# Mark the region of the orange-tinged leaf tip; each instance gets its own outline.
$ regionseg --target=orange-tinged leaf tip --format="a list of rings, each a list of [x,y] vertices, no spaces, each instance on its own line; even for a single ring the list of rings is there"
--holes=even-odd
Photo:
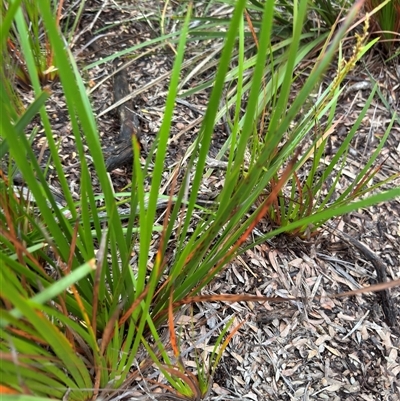
[[[5,386],[1,384],[0,385],[0,394],[18,394],[20,393],[16,390],[9,387]]]

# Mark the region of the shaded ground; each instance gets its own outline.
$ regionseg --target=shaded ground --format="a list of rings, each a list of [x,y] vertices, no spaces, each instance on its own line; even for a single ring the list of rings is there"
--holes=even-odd
[[[400,279],[400,201],[396,200],[367,210],[361,210],[334,221],[315,238],[304,240],[282,236],[248,251],[232,263],[207,289],[205,293],[255,294],[305,297],[307,301],[290,304],[216,303],[198,305],[195,315],[186,327],[182,317],[182,348],[194,345],[200,351],[213,344],[218,333],[216,329],[209,337],[196,342],[228,316],[236,315],[234,327],[245,319],[246,322],[231,341],[217,371],[210,397],[216,400],[244,399],[259,400],[400,400],[399,326],[389,327],[382,312],[378,293],[336,300],[328,295],[375,283],[377,278],[374,266],[351,242],[334,234],[336,228],[369,247],[386,265],[388,279]],[[374,149],[393,115],[387,110],[399,111],[398,87],[400,80],[400,69],[395,61],[383,66],[382,56],[375,50],[350,75],[338,110],[343,119],[332,136],[331,149],[332,155],[357,118],[371,90],[371,77],[379,83],[382,101],[376,96],[349,150],[346,178],[350,181]],[[97,2],[89,1],[81,22],[81,31],[94,22],[92,29],[81,35],[73,50],[82,68],[97,60],[158,35],[157,26],[150,9],[145,9],[150,22],[143,21],[143,8],[111,3],[101,11]],[[167,45],[134,61],[126,59],[129,84],[141,127],[142,158],[146,157],[162,120],[163,111],[174,54]],[[113,63],[109,62],[85,71],[104,149],[111,149],[119,132],[120,123],[116,109],[110,110],[113,103]],[[166,170],[166,183],[198,132],[208,95],[205,91],[198,95],[186,98],[176,105]],[[69,175],[71,190],[79,199],[79,179],[78,162],[61,93],[56,83],[50,104],[54,118],[53,123],[61,141],[60,152]],[[400,125],[396,122],[378,160],[383,165],[377,177],[382,180],[400,171]],[[203,183],[201,196],[214,194],[221,190],[223,170],[216,169]],[[113,170],[110,175],[116,191],[122,190],[130,181],[129,167]],[[222,123],[216,127],[210,157],[214,158],[227,137],[226,126]],[[271,228],[271,223],[265,219],[254,232],[255,237]],[[45,141],[38,139],[34,145],[46,161]],[[400,306],[400,290],[390,290],[395,309]],[[100,36],[99,30],[114,21],[123,21],[107,31],[107,36]],[[195,367],[193,350],[185,356],[187,365]],[[192,78],[188,86],[206,78],[201,76]],[[196,54],[196,49],[189,48],[188,57]],[[53,186],[57,186],[56,177],[49,176]],[[400,177],[390,184],[400,186]]]

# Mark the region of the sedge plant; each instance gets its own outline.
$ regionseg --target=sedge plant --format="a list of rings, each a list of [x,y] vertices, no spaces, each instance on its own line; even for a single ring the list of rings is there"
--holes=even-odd
[[[372,32],[379,36],[382,42],[388,51],[392,50],[395,43],[399,41],[400,23],[400,4],[399,0],[388,0],[383,2],[374,0],[366,0],[364,6],[367,13],[371,14],[372,24]]]
[[[29,1],[23,1],[19,10],[19,18],[24,19],[28,29],[28,36],[22,35],[18,29],[16,24],[12,25],[10,32],[7,38],[7,51],[3,52],[3,69],[12,66],[12,72],[15,76],[14,81],[25,88],[29,88],[31,84],[27,67],[27,63],[31,63],[35,66],[40,82],[43,84],[53,81],[56,76],[56,70],[53,64],[53,56],[41,23],[37,8],[33,2]],[[9,8],[10,2],[2,1],[1,6],[2,19]],[[31,57],[26,57],[26,49],[31,49]]]
[[[270,210],[269,216],[276,225],[283,226],[327,208],[335,208],[340,205],[344,205],[371,192],[373,192],[397,178],[400,174],[394,174],[382,180],[375,178],[381,167],[375,163],[381,151],[397,117],[394,112],[392,119],[374,152],[370,156],[360,170],[352,179],[347,186],[337,193],[339,183],[345,175],[350,173],[345,171],[350,144],[358,130],[376,94],[377,84],[373,89],[358,117],[351,129],[332,158],[326,158],[325,153],[330,136],[345,116],[338,117],[336,110],[338,99],[341,92],[340,85],[343,80],[365,53],[376,43],[378,39],[365,43],[369,33],[369,19],[365,20],[363,33],[355,35],[355,44],[350,59],[345,61],[340,50],[336,76],[327,88],[323,91],[315,105],[308,112],[303,119],[298,122],[292,130],[291,137],[296,138],[303,138],[305,133],[313,130],[313,149],[303,156],[287,187],[279,195]],[[326,220],[322,219],[316,224],[302,226],[290,233],[302,236],[315,235]],[[317,125],[322,116],[329,116],[323,128]],[[329,190],[325,189],[326,183],[330,180]],[[274,187],[276,180],[275,176],[270,185]],[[288,141],[289,147],[294,148],[292,141]],[[305,170],[300,167],[309,162]],[[310,124],[314,119],[314,129]],[[304,179],[300,179],[300,175],[304,175]]]
[[[1,58],[0,79],[2,83],[2,90],[6,91],[8,97],[12,102],[13,111],[19,115],[23,114],[24,106],[21,97],[23,92],[29,90],[32,86],[31,73],[35,68],[37,76],[42,86],[49,84],[58,79],[58,73],[54,61],[54,55],[37,6],[35,1],[30,0],[12,1],[2,0],[0,4],[0,19],[8,31],[5,44],[2,48]],[[52,13],[58,27],[63,16],[68,19],[73,10],[71,8],[67,14],[63,15],[63,1],[52,2]],[[75,30],[81,14],[84,2],[82,1],[75,15],[73,25],[64,31],[64,38],[68,44],[71,40],[71,36]],[[27,30],[19,30],[23,20]],[[9,16],[14,14],[16,8],[15,20],[10,20]],[[67,27],[69,23],[63,25]]]
[[[299,96],[292,101],[289,96],[295,70],[301,56],[303,24],[307,14],[307,0],[301,0],[294,5],[292,33],[283,62],[272,69],[273,56],[275,4],[272,0],[265,3],[260,20],[258,49],[249,64],[244,51],[245,35],[244,15],[247,1],[239,0],[235,3],[218,60],[206,111],[197,137],[181,167],[185,173],[181,184],[174,177],[171,192],[161,193],[174,107],[181,85],[181,72],[190,31],[191,4],[178,31],[167,38],[176,50],[164,112],[164,118],[151,153],[144,167],[140,162],[138,139],[133,137],[134,156],[131,191],[127,197],[115,193],[107,174],[94,114],[76,62],[66,47],[49,0],[35,2],[46,30],[63,90],[80,163],[80,197],[78,202],[71,195],[45,105],[50,92],[43,90],[35,66],[27,62],[27,69],[34,92],[34,99],[21,116],[12,112],[12,101],[4,89],[1,93],[4,113],[0,115],[0,135],[8,147],[0,179],[0,284],[1,290],[0,359],[0,387],[4,400],[29,399],[57,399],[84,400],[121,398],[139,387],[134,384],[143,381],[149,394],[157,386],[169,391],[174,399],[201,399],[207,393],[212,374],[229,339],[220,337],[210,359],[210,368],[192,371],[185,367],[176,337],[176,317],[184,304],[202,301],[197,294],[248,245],[247,240],[254,227],[267,212],[306,154],[314,149],[314,143],[305,148],[278,145],[288,140],[286,134],[335,54],[344,35],[362,5],[356,3],[302,87]],[[221,112],[220,104],[232,66],[231,56],[237,44],[239,48],[235,73],[239,83],[233,103],[234,111],[233,129],[225,149],[229,151],[229,165],[222,190],[214,205],[206,210],[200,208],[197,199],[202,181],[207,174],[206,162],[215,125]],[[65,205],[59,206],[26,136],[29,125],[38,114],[65,199]],[[398,188],[321,210],[266,234],[271,236],[323,220],[400,195]],[[246,157],[265,97],[260,89],[272,70],[279,74],[280,85],[271,85],[271,97],[279,100],[271,114],[265,139],[249,164]],[[20,16],[19,2],[10,2],[0,33],[1,48],[5,49],[13,21],[23,35],[29,31],[25,21]],[[162,225],[158,224],[160,195],[168,198]],[[20,171],[25,185],[17,188],[11,179],[15,166]],[[252,208],[274,178],[276,184],[258,208]],[[91,180],[95,173],[101,185],[101,194],[95,194]],[[124,199],[131,212],[122,214],[118,204]],[[160,383],[153,379],[154,371],[162,373],[166,382]],[[29,41],[22,51],[29,57],[32,52]],[[167,321],[169,329],[167,335],[159,329]],[[247,99],[243,114],[240,99],[246,95]],[[90,152],[93,168],[87,164],[86,152]],[[151,179],[150,191],[145,190],[146,179]]]

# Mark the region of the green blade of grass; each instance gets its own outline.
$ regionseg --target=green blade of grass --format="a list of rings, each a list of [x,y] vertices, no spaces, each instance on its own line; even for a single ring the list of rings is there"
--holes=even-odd
[[[36,295],[26,302],[30,302],[33,304],[43,304],[52,299],[67,289],[72,285],[87,275],[92,272],[95,266],[93,261],[89,261],[89,262],[76,269],[66,276],[59,280],[55,283],[47,288],[42,290],[39,294]],[[22,313],[19,309],[15,309],[10,312],[12,317],[18,318],[22,317]],[[0,327],[5,327],[8,323],[0,319]],[[5,278],[2,274],[3,282],[5,282]]]
[[[41,305],[22,298],[20,294],[15,290],[13,286],[9,285],[4,287],[3,295],[8,299],[13,301],[16,309],[24,316],[28,316],[31,323],[35,329],[51,348],[57,357],[66,365],[76,385],[76,387],[70,382],[70,386],[75,387],[77,394],[83,394],[81,389],[88,389],[92,387],[90,375],[82,360],[76,355],[75,351],[65,337],[40,311]],[[0,281],[4,282],[5,278],[0,270]],[[69,381],[68,375],[65,375],[65,381]]]

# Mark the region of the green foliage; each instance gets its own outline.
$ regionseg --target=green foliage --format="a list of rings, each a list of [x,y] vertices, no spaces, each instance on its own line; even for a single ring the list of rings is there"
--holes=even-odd
[[[372,26],[372,32],[374,32],[381,37],[382,41],[387,49],[390,51],[399,38],[400,26],[400,4],[399,0],[387,0],[383,2],[376,0],[365,0],[365,8],[367,12],[371,14]]]
[[[304,134],[313,130],[313,149],[304,155],[299,164],[286,191],[281,191],[278,199],[270,210],[270,216],[274,222],[280,226],[284,227],[307,216],[315,216],[318,212],[328,207],[333,209],[362,197],[394,179],[398,176],[396,174],[382,182],[371,183],[380,167],[372,168],[392,128],[396,115],[392,119],[375,152],[372,153],[370,159],[347,187],[343,188],[340,195],[335,194],[338,184],[344,174],[348,151],[351,141],[360,127],[362,120],[366,114],[376,93],[377,85],[375,86],[357,120],[332,159],[326,163],[323,162],[329,137],[335,130],[335,126],[341,121],[337,119],[336,107],[340,93],[339,87],[342,81],[354,67],[356,63],[374,44],[377,40],[364,44],[368,34],[368,21],[361,36],[356,33],[356,43],[353,49],[353,54],[347,61],[339,56],[337,74],[329,86],[320,96],[315,104],[295,126],[290,135],[294,142],[299,138],[304,138]],[[302,236],[308,236],[317,233],[317,229],[325,223],[327,219],[322,219],[315,223],[305,225],[289,232]],[[319,126],[319,122],[328,114],[328,120],[324,125],[323,131]],[[334,182],[327,191],[325,187],[329,179]],[[271,182],[272,188],[277,183],[276,176]],[[310,160],[305,171],[300,167]],[[294,148],[293,143],[290,139],[287,143],[291,145],[290,152]],[[304,175],[304,179],[300,180],[298,175]]]
[[[174,313],[187,297],[195,295],[241,251],[251,230],[285,190],[285,184],[293,186],[290,208],[280,210],[288,222],[261,239],[284,231],[305,230],[335,216],[400,195],[399,188],[355,200],[366,193],[364,176],[371,177],[370,168],[376,155],[372,156],[353,187],[344,192],[342,200],[330,205],[329,196],[315,203],[324,180],[340,159],[344,162],[352,131],[341,148],[337,159],[326,167],[321,176],[316,175],[327,138],[318,132],[310,143],[303,141],[328,113],[329,128],[334,126],[334,111],[339,91],[335,81],[293,129],[291,124],[303,110],[338,48],[359,7],[354,6],[294,99],[290,97],[298,66],[327,37],[302,33],[308,10],[306,0],[291,5],[293,18],[285,31],[285,38],[276,35],[277,13],[274,2],[236,1],[230,21],[212,21],[205,19],[194,31],[191,6],[186,7],[179,32],[146,42],[151,50],[168,42],[176,51],[164,113],[164,119],[148,162],[141,166],[137,138],[133,138],[134,162],[131,192],[116,195],[107,175],[93,111],[76,63],[66,48],[50,1],[31,2],[32,14],[41,17],[64,93],[80,163],[80,201],[75,202],[70,192],[45,105],[49,92],[43,91],[34,54],[38,44],[29,40],[21,41],[21,52],[26,63],[26,73],[33,87],[35,99],[20,116],[6,82],[2,81],[0,125],[2,163],[7,166],[0,177],[0,264],[1,309],[0,332],[0,384],[10,392],[46,398],[85,400],[109,396],[138,378],[150,366],[156,366],[169,382],[170,390],[187,397],[203,397],[225,346],[222,333],[211,356],[209,369],[198,368],[197,376],[180,363],[179,349],[174,342]],[[168,206],[162,228],[157,223],[157,210],[176,95],[184,96],[210,87],[209,101],[199,134],[186,156],[188,160],[182,185]],[[226,154],[229,161],[224,186],[213,208],[203,210],[197,204],[197,197],[203,178],[211,173],[205,166],[216,122],[228,111],[232,114],[231,133],[220,154]],[[216,57],[214,78],[190,90],[183,90],[190,74],[184,69],[194,65],[199,59],[184,61],[187,41],[196,40],[206,47],[207,34],[216,33],[223,39],[217,51],[205,54],[205,61]],[[27,128],[38,112],[45,133],[53,165],[65,198],[64,209],[57,203],[27,137]],[[25,36],[28,31],[19,2],[13,2],[5,12],[1,40],[2,50],[13,33],[14,22]],[[299,187],[294,185],[294,173],[312,159],[310,178]],[[94,171],[87,165],[86,152],[90,153],[102,193],[94,193],[91,178]],[[123,199],[132,208],[128,218],[119,213],[117,197]],[[245,27],[245,8],[251,8],[257,20]],[[14,186],[12,179],[17,169],[25,182],[23,189]],[[160,335],[159,328],[168,321],[171,344]],[[256,129],[264,123],[265,109],[269,115],[260,140]],[[153,243],[155,230],[161,231],[155,257]],[[151,192],[145,193],[144,181],[151,178]],[[200,209],[203,213],[193,229],[194,216]],[[297,189],[306,205],[293,199]],[[220,107],[226,88],[230,89],[225,100],[226,107]],[[266,200],[254,211],[253,206],[263,196]],[[167,257],[167,246],[174,248],[173,258]],[[257,42],[248,32],[257,30]],[[311,186],[317,188],[306,199]],[[208,68],[206,61],[197,71]],[[137,253],[137,262],[132,262],[132,255]]]
[[[17,81],[27,89],[31,84],[29,76],[35,69],[40,82],[44,84],[55,79],[57,72],[53,62],[53,53],[50,46],[41,20],[39,11],[35,1],[29,0],[23,0],[15,15],[15,19],[7,36],[7,51],[3,51],[3,64],[14,74]],[[1,1],[1,11],[2,19],[4,19],[7,11],[14,2]],[[58,25],[57,9],[53,9],[53,14]],[[15,78],[11,76],[4,78]]]
[[[311,4],[311,8],[321,20],[325,23],[326,27],[330,28],[336,25],[338,21],[338,17],[346,13],[351,6],[352,2],[345,0],[341,0],[333,2],[329,0],[314,0],[310,2]]]

